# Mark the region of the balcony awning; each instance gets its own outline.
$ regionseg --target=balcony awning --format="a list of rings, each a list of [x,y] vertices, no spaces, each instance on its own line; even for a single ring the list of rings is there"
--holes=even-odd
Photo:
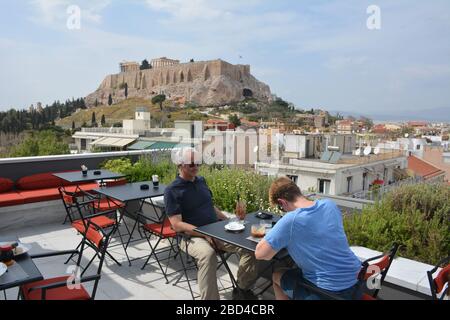
[[[180,148],[187,147],[191,146],[189,144],[185,144],[173,142],[155,142],[154,145],[153,143],[149,149],[150,150],[171,150],[175,148]]]
[[[146,150],[151,149],[151,146],[157,142],[154,141],[138,141],[127,148],[129,149],[127,150]]]
[[[136,139],[126,138],[118,138],[104,137],[99,139],[98,139],[93,142],[92,145],[103,147],[118,147],[122,148],[136,141]]]

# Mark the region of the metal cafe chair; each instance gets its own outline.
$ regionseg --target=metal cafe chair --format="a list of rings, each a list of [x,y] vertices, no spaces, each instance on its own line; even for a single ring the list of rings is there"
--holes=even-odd
[[[152,257],[154,257],[168,285],[169,282],[168,277],[173,273],[167,274],[167,271],[171,258],[177,258],[178,252],[176,242],[177,233],[172,228],[170,221],[163,211],[160,214],[155,212],[156,217],[143,217],[139,212],[137,221],[141,224],[141,228],[146,239],[150,247],[151,252],[141,269],[142,271],[146,267]],[[169,246],[158,249],[158,247],[163,240],[167,240],[169,242]],[[168,251],[169,253],[168,257],[167,257],[162,260],[157,256]],[[157,241],[154,247],[151,243],[151,237],[157,237]],[[167,260],[165,270],[162,266],[160,261]],[[143,223],[141,222],[148,219],[149,223]],[[164,210],[162,207],[161,210]]]
[[[397,252],[400,245],[395,242],[387,253],[367,259],[362,264],[362,266],[357,278],[360,286],[363,286],[366,281],[379,275],[381,276],[379,280],[379,284],[381,287],[383,283]],[[298,286],[302,287],[326,299],[331,300],[344,300],[344,298],[338,296],[332,292],[319,288],[316,286],[303,282],[299,282]],[[380,288],[374,290],[371,294],[367,293],[363,293],[362,300],[376,300],[379,292]],[[377,262],[370,263],[374,261]]]
[[[83,239],[80,251],[76,250],[51,253],[41,254],[32,256],[33,259],[37,259],[65,255],[78,255],[76,266],[75,275],[50,278],[28,284],[20,287],[19,294],[22,299],[27,300],[94,300],[97,290],[108,246],[110,242],[111,236],[115,231],[116,226],[108,231],[95,224],[93,218],[87,221],[86,229],[83,233]],[[86,246],[94,247],[95,255],[99,257],[99,263],[96,274],[88,276],[83,276],[84,271],[79,278],[77,273],[81,266],[82,254]],[[93,288],[90,295],[83,284],[89,282],[94,282]],[[100,215],[96,214],[97,218]]]
[[[450,256],[440,261],[431,271],[427,271],[427,276],[430,284],[430,288],[433,300],[442,300],[449,296],[450,296],[449,281],[450,283]],[[437,277],[432,277],[438,270],[442,265],[442,268],[436,276]]]
[[[73,228],[84,237],[86,230],[89,230],[88,225],[91,225],[91,228],[96,228],[97,226],[101,229],[111,229],[118,232],[121,238],[119,227],[118,229],[119,224],[117,218],[117,213],[115,208],[107,211],[91,214],[91,210],[87,209],[94,200],[85,201],[80,204],[76,195],[65,190],[61,187],[59,190],[70,221]],[[105,253],[116,263],[120,266],[122,265],[108,252]],[[83,238],[78,245],[75,250],[81,248],[86,239]],[[69,257],[65,263],[66,265],[77,253],[73,253]],[[95,250],[95,243],[87,245]],[[75,220],[75,216],[80,218]],[[92,261],[91,261],[86,268],[87,269]]]

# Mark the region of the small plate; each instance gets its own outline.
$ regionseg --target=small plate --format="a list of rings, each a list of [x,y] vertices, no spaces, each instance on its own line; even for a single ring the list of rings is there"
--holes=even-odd
[[[229,224],[225,225],[225,229],[228,231],[237,232],[237,231],[241,231],[245,229],[245,225],[238,223],[227,223]]]
[[[3,263],[0,262],[0,276],[2,276],[5,272],[6,274],[7,268],[7,266]]]

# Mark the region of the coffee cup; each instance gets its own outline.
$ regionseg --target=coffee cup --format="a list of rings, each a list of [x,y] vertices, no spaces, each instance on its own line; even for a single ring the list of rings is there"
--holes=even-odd
[[[153,175],[152,177],[152,181],[154,188],[158,188],[159,186],[159,176],[157,175]]]

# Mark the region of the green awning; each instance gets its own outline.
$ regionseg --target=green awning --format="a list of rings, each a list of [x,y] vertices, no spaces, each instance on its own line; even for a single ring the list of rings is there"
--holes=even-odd
[[[170,150],[176,148],[174,147],[180,148],[185,147],[189,147],[189,145],[187,144],[181,144],[173,142],[156,142],[148,149],[153,150]]]
[[[181,144],[174,142],[149,141],[145,141],[141,140],[128,147],[128,150],[171,150],[175,148],[189,147],[189,145],[187,144]]]
[[[151,149],[151,146],[157,142],[153,141],[143,141],[141,140],[128,147],[128,150],[144,150]]]

